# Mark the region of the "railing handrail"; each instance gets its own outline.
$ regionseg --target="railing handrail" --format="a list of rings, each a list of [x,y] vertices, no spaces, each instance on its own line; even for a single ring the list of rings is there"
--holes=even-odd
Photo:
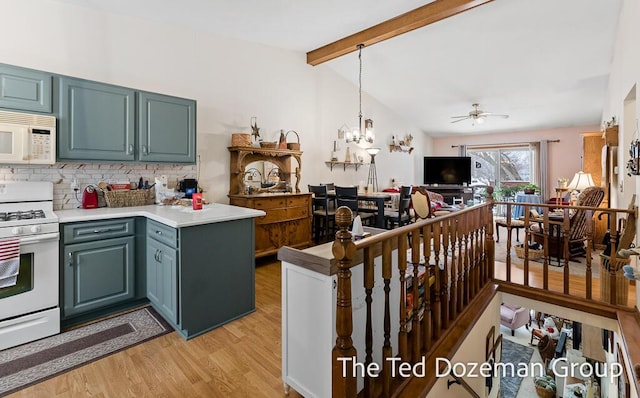
[[[542,203],[520,202],[513,202],[495,201],[494,204],[497,205],[511,205],[512,207],[516,206],[539,207],[544,207],[556,209],[566,209],[564,208],[579,210],[589,210],[601,212],[607,212],[611,213],[615,212],[620,213],[637,214],[637,208],[628,209],[616,208],[611,208],[588,206],[566,205],[559,205]]]

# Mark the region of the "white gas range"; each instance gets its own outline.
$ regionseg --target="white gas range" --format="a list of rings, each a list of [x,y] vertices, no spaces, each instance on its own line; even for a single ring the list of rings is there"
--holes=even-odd
[[[20,246],[19,271],[15,284],[0,288],[0,350],[55,334],[60,333],[59,286],[59,221],[53,210],[53,185],[49,182],[0,182],[0,248],[8,242],[17,240]]]

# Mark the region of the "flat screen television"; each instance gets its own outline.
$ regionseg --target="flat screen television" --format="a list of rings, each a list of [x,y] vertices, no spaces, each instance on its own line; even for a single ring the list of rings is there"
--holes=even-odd
[[[471,157],[447,157],[433,156],[431,157],[424,157],[424,185],[434,184],[459,185],[471,183]]]

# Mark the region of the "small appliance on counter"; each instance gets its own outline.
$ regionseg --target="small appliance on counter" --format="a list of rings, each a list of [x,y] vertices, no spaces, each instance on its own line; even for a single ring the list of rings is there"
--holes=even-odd
[[[184,179],[179,182],[178,189],[179,192],[184,192],[186,198],[191,198],[193,193],[197,193],[198,185],[198,183],[196,179]]]
[[[96,187],[89,185],[83,190],[82,199],[82,209],[89,209],[98,208],[98,193]]]

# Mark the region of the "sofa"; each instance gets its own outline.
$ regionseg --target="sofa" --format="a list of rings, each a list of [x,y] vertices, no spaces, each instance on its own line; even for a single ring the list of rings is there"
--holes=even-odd
[[[530,313],[528,309],[523,307],[507,303],[501,303],[500,313],[501,325],[503,325],[511,330],[512,337],[515,333],[514,330],[523,326],[527,326],[527,330],[530,322]]]

